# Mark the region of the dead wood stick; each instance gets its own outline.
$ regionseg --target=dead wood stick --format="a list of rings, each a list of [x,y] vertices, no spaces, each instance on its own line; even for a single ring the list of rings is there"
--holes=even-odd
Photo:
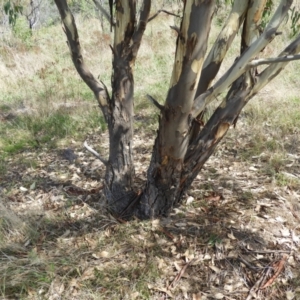
[[[288,256],[286,255],[284,255],[282,259],[279,261],[277,269],[273,276],[261,287],[260,288],[260,289],[264,289],[271,285],[279,275],[284,268],[286,261]]]
[[[271,270],[271,268],[267,268],[266,272],[264,272],[264,274],[260,277],[249,291],[249,293],[246,299],[246,300],[250,300],[254,297],[255,297],[254,293],[256,293],[260,288],[260,287],[264,282],[269,274]]]
[[[160,226],[159,231],[165,234],[166,236],[172,240],[174,240],[174,236],[164,228],[162,226],[161,228]]]
[[[83,144],[86,149],[100,160],[104,165],[108,165],[108,161],[102,158],[98,152],[97,152],[87,144],[87,143],[85,140],[84,144]]]
[[[167,290],[170,290],[171,288],[175,288],[181,278],[185,272],[187,268],[191,263],[195,261],[195,258],[189,261],[189,262],[185,264],[177,275],[168,287]]]

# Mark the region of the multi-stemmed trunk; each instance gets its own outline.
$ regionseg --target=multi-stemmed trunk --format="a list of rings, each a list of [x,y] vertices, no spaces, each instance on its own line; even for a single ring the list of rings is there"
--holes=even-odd
[[[232,10],[215,43],[205,59],[211,22],[214,13],[215,1],[208,0],[198,1],[184,1],[183,15],[180,28],[176,29],[178,34],[174,64],[168,93],[164,106],[159,105],[153,98],[154,103],[160,110],[159,127],[156,138],[144,188],[138,192],[133,189],[135,177],[133,157],[133,129],[134,65],[143,34],[149,17],[151,0],[143,0],[138,21],[136,19],[136,0],[116,0],[115,4],[114,43],[112,47],[113,57],[112,96],[108,94],[106,87],[89,72],[83,61],[76,26],[73,17],[68,8],[66,0],[55,0],[61,15],[71,52],[73,62],[78,72],[94,93],[108,125],[110,147],[108,160],[101,159],[106,166],[105,191],[108,207],[113,212],[125,218],[135,215],[140,218],[151,218],[168,214],[174,206],[179,204],[184,194],[231,125],[235,124],[242,109],[253,96],[282,70],[289,61],[295,59],[294,55],[300,51],[300,36],[292,43],[275,59],[256,59],[261,51],[275,38],[277,29],[292,5],[293,0],[282,0],[267,27],[261,33],[258,31],[267,0],[235,0]],[[242,25],[241,53],[232,66],[221,78],[212,85],[231,43]],[[223,93],[226,89],[230,90],[205,125],[201,119],[205,107]],[[259,64],[271,64],[260,73],[255,69]]]

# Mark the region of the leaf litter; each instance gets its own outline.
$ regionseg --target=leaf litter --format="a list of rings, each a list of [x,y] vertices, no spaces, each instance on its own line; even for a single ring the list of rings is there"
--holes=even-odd
[[[221,145],[215,155],[210,158],[184,199],[182,206],[175,208],[170,217],[142,222],[135,220],[126,223],[109,214],[104,205],[103,186],[104,167],[80,146],[54,152],[45,148],[40,152],[23,152],[7,160],[8,170],[1,183],[1,224],[0,281],[5,290],[0,290],[7,298],[40,299],[281,299],[296,299],[300,297],[299,250],[300,229],[299,224],[299,182],[293,186],[276,184],[273,177],[262,171],[268,163],[266,152],[245,161],[238,155],[250,141],[241,128],[239,132],[239,145],[235,143],[234,133],[230,134],[225,146]],[[137,176],[136,188],[140,188],[146,176],[146,168],[152,148],[152,134],[141,132],[135,141],[137,158],[136,170]],[[299,178],[299,152],[288,158],[286,172],[294,176],[284,175],[294,180]],[[35,161],[35,167],[21,163],[25,159]],[[98,139],[106,138],[105,133],[100,137],[92,137],[92,144],[97,144]],[[103,145],[103,154],[108,150]],[[20,224],[27,224],[22,230]]]

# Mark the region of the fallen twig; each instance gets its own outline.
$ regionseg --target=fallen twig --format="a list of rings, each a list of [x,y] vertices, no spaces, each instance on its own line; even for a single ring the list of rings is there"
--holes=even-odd
[[[267,268],[266,271],[264,271],[263,275],[260,277],[249,291],[249,293],[246,299],[246,300],[250,300],[254,297],[255,299],[256,297],[255,293],[259,290],[261,286],[264,282],[269,274],[271,270],[271,268]]]
[[[262,250],[248,249],[243,245],[241,245],[241,248],[247,252],[253,253],[264,254],[278,254],[285,253],[289,254],[292,252],[289,250]]]
[[[240,260],[240,262],[241,262],[249,268],[254,271],[257,271],[258,269],[258,268],[252,265],[245,259],[240,255],[238,255],[238,260]]]
[[[174,240],[174,236],[164,228],[162,226],[161,228],[160,226],[159,231],[163,233],[172,240]]]
[[[167,290],[170,290],[171,288],[175,288],[181,278],[185,272],[187,268],[191,263],[195,261],[195,258],[189,261],[189,262],[185,264],[177,275],[168,287]]]
[[[87,144],[86,140],[83,145],[84,145],[85,148],[100,160],[104,165],[108,165],[108,161],[102,158],[98,152],[97,152]]]
[[[260,289],[264,289],[271,285],[279,275],[284,268],[286,261],[288,256],[286,255],[284,255],[282,259],[279,261],[276,272],[274,274],[261,288],[260,286]]]
[[[250,252],[262,254],[274,254],[285,253],[289,253],[292,251],[288,250],[247,250]]]

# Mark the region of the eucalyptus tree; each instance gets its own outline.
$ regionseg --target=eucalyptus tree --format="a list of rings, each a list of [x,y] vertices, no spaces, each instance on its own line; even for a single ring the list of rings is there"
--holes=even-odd
[[[111,95],[106,86],[92,74],[85,63],[74,18],[68,6],[67,0],[54,0],[59,11],[75,68],[83,80],[93,92],[107,123],[109,134],[109,158],[105,159],[96,154],[106,167],[105,184],[105,193],[107,204],[110,210],[121,217],[129,217],[134,215],[140,218],[151,218],[166,215],[176,206],[180,204],[182,197],[230,127],[235,124],[240,113],[247,103],[252,98],[275,77],[282,71],[289,61],[297,59],[300,48],[300,36],[296,37],[277,57],[267,58],[259,58],[264,48],[276,38],[280,38],[279,27],[286,17],[293,4],[292,0],[279,0],[272,18],[263,29],[261,25],[266,6],[270,4],[270,0],[237,0],[232,3],[232,8],[212,48],[208,51],[208,40],[216,4],[215,0],[184,0],[180,27],[176,29],[178,35],[176,45],[173,69],[170,73],[170,84],[164,105],[160,105],[152,96],[148,97],[160,110],[159,125],[145,184],[141,190],[134,190],[135,174],[133,152],[134,74],[134,66],[145,29],[150,18],[151,0],[143,0],[138,11],[136,0],[117,0],[111,3],[115,18],[110,18],[115,40],[111,48],[113,54],[112,65]],[[242,34],[240,50],[235,61],[217,81],[216,79],[225,56],[238,32]],[[223,97],[219,105],[205,124],[202,119],[203,111],[209,103],[218,98]],[[256,67],[260,65],[266,65],[260,72]]]

